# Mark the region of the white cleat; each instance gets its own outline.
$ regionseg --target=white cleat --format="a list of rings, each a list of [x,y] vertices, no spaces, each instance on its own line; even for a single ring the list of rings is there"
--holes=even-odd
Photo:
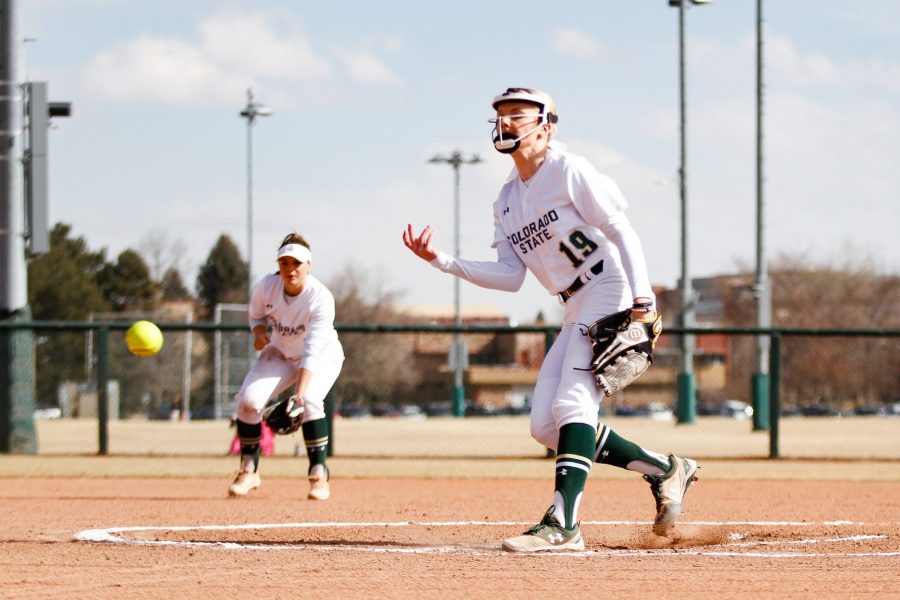
[[[643,478],[651,484],[651,489],[656,500],[657,514],[652,529],[654,534],[665,537],[683,511],[683,497],[692,483],[698,479],[696,474],[699,467],[696,461],[690,459],[680,458],[670,454],[669,459],[672,468],[668,473],[657,475],[644,475]]]
[[[330,496],[330,487],[328,481],[329,477],[329,473],[327,469],[324,465],[314,465],[310,470],[309,476],[310,488],[307,498],[311,500],[327,500]]]
[[[251,491],[258,489],[261,485],[261,479],[257,472],[242,470],[237,476],[234,481],[230,486],[227,493],[231,497],[241,497],[245,496]]]

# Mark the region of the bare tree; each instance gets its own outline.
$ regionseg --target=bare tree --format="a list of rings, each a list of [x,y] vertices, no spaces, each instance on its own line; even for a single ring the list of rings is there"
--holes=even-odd
[[[153,280],[157,282],[162,282],[165,274],[174,268],[182,276],[184,272],[184,264],[188,249],[186,243],[179,238],[171,238],[167,230],[158,228],[149,231],[138,243],[138,251],[146,262]]]
[[[336,386],[337,403],[360,404],[374,404],[378,402],[396,403],[415,400],[415,388],[420,383],[421,375],[415,367],[414,347],[408,334],[341,333],[341,338],[346,357],[343,370]],[[397,313],[394,307],[398,293],[385,290],[381,279],[371,275],[360,267],[347,265],[327,284],[336,299],[336,322],[344,324],[388,324],[402,322],[402,316]]]
[[[773,326],[848,329],[900,328],[900,277],[885,271],[875,260],[851,248],[843,248],[838,259],[816,261],[805,255],[778,255],[769,268],[773,292]],[[895,338],[835,336],[791,336],[784,339],[782,358],[782,381],[785,403],[801,405],[823,404],[835,407],[900,401],[900,348]],[[728,325],[754,325],[755,301],[748,289],[737,287],[724,294]],[[753,362],[751,345],[740,343],[732,353],[732,363],[745,371]],[[737,381],[746,381],[749,373],[732,373]]]

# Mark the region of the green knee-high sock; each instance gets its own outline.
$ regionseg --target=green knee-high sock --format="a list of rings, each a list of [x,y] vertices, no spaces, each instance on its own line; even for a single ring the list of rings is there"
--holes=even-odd
[[[595,431],[593,427],[579,423],[571,423],[560,428],[556,462],[556,469],[554,503],[554,513],[566,529],[573,529],[577,523],[578,509],[585,484],[591,468],[595,445],[594,446]]]
[[[242,466],[244,463],[244,456],[252,456],[253,468],[254,472],[258,471],[258,467],[260,455],[260,443],[262,435],[262,427],[261,423],[252,424],[237,420],[236,422],[237,432],[241,445]]]
[[[316,465],[325,465],[326,461],[327,448],[329,440],[328,423],[326,418],[322,418],[302,423],[302,429],[307,453],[309,460],[310,469]]]
[[[644,462],[658,467],[667,473],[671,468],[668,458],[664,455],[649,451],[640,447],[636,444],[621,437],[604,424],[598,429],[594,456],[594,460],[599,463],[608,464],[628,470],[628,464],[635,462]]]

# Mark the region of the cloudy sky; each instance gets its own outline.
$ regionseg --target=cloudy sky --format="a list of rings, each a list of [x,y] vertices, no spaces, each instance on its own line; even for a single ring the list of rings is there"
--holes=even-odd
[[[253,127],[253,271],[256,278],[274,267],[274,252],[283,234],[296,229],[312,242],[315,274],[327,282],[352,265],[372,289],[397,291],[405,304],[453,305],[453,281],[407,252],[400,238],[406,223],[435,226],[438,246],[453,251],[453,171],[449,165],[427,163],[432,156],[457,150],[483,158],[483,163],[461,167],[461,255],[473,259],[493,260],[491,204],[512,163],[490,145],[490,99],[508,86],[540,87],[552,93],[560,111],[559,139],[617,181],[630,202],[629,215],[642,237],[653,282],[676,287],[680,271],[678,76],[678,12],[664,0],[571,0],[562,2],[394,1],[18,0],[24,79],[48,82],[51,100],[72,102],[72,118],[55,120],[50,136],[50,222],[66,222],[95,249],[106,248],[108,258],[153,239],[184,251],[178,264],[190,285],[218,236],[227,232],[247,255],[247,121],[240,117],[248,89],[274,112]],[[819,264],[846,264],[863,257],[885,272],[900,273],[900,1],[770,0],[765,3],[765,237],[768,256],[791,254]],[[688,251],[690,274],[708,276],[754,267],[756,228],[755,92],[756,0],[719,0],[686,10]],[[532,320],[539,310],[556,320],[560,307],[530,275],[522,291],[514,295],[462,285],[462,304],[495,306],[520,323]]]

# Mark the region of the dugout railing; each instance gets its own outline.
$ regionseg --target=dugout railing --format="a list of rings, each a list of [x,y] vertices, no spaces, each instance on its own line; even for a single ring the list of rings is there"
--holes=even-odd
[[[754,419],[754,430],[766,430],[768,435],[768,458],[781,458],[781,424],[784,413],[782,399],[785,342],[791,340],[809,340],[808,345],[818,345],[828,350],[826,358],[810,361],[818,370],[810,370],[809,378],[817,380],[817,389],[830,389],[835,387],[818,381],[822,375],[839,369],[843,340],[863,340],[859,351],[869,352],[876,343],[882,346],[871,361],[863,357],[862,362],[883,361],[882,369],[899,384],[897,369],[900,346],[896,340],[900,335],[900,329],[769,328],[745,327],[672,327],[666,329],[663,335],[674,339],[682,335],[708,336],[715,335],[754,340],[762,336],[769,341],[768,403],[761,412],[767,413],[766,419]],[[88,362],[94,366],[92,384],[96,392],[97,454],[110,454],[109,423],[119,415],[111,414],[110,390],[116,390],[110,384],[110,357],[119,351],[117,340],[132,323],[120,322],[27,321],[23,322],[0,322],[0,336],[27,335],[37,347],[55,334],[91,335],[91,356]],[[376,339],[380,336],[432,334],[446,336],[455,334],[513,336],[523,334],[542,335],[545,348],[551,344],[560,329],[556,325],[509,326],[501,325],[467,325],[337,324],[339,335]],[[191,332],[211,334],[230,332],[240,335],[247,332],[244,324],[204,323],[170,323],[160,322],[159,326],[164,333]],[[0,434],[4,440],[10,437],[9,429],[16,423],[7,415],[0,419]],[[10,413],[19,408],[8,397],[0,407]],[[327,404],[329,419],[333,421],[336,412],[332,396]],[[332,429],[331,455],[342,441]],[[897,434],[893,443],[900,437],[900,413],[895,418]],[[895,450],[891,447],[884,458],[895,459]],[[31,375],[35,380],[41,377],[39,366]],[[882,405],[889,406],[891,398],[880,398]],[[731,361],[745,360],[732,356]]]

